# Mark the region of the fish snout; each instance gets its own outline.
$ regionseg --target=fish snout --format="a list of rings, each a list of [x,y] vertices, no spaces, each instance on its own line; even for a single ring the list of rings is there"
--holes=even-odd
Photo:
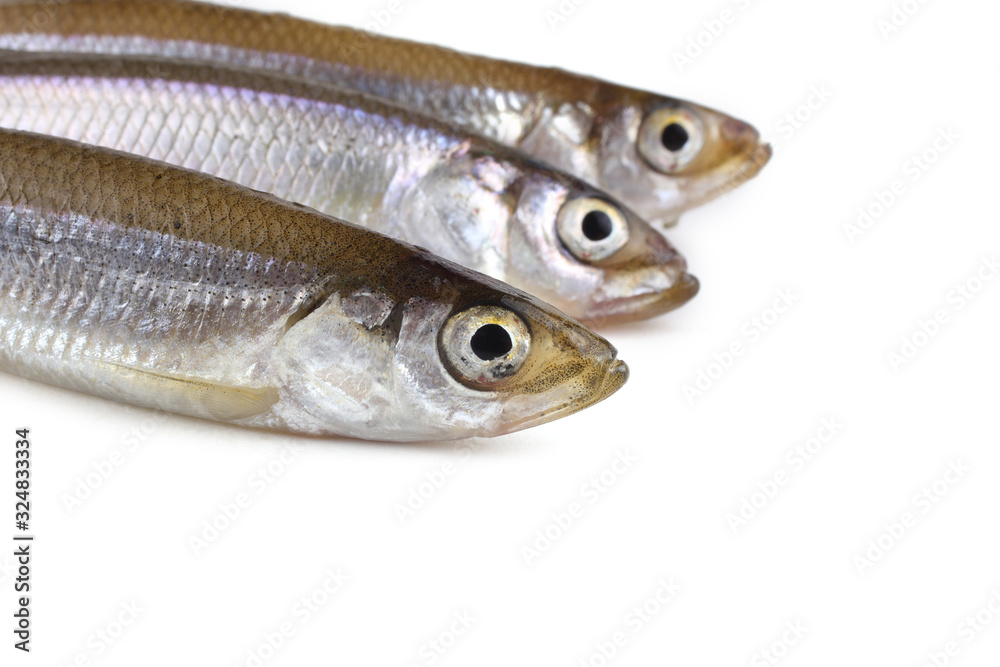
[[[646,243],[649,254],[648,263],[653,266],[661,266],[682,271],[687,268],[686,258],[669,241],[664,235],[654,231],[647,236]]]
[[[605,398],[617,392],[627,381],[630,375],[630,370],[626,363],[622,360],[618,359],[614,359],[610,365],[605,376],[604,385],[600,394]]]
[[[760,135],[757,129],[748,123],[732,118],[728,118],[721,123],[720,129],[720,133],[723,139],[736,144],[749,145],[754,145],[760,142]]]

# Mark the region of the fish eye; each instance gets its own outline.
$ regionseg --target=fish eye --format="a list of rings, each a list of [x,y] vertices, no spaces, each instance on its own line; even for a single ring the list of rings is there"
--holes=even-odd
[[[580,197],[566,202],[560,211],[557,221],[557,232],[562,243],[573,256],[582,261],[597,261],[608,258],[625,246],[629,238],[629,228],[626,216],[619,208],[610,202],[596,197]]]
[[[690,135],[681,123],[672,122],[664,128],[661,138],[661,142],[666,149],[671,152],[679,152],[685,147],[690,138]]]
[[[498,384],[514,375],[524,363],[530,349],[531,337],[527,326],[519,316],[507,308],[490,305],[473,306],[456,314],[447,321],[442,331],[441,345],[445,361],[451,373],[461,382],[477,388],[488,388]]]
[[[680,172],[688,166],[699,154],[704,144],[704,132],[700,120],[693,114],[683,109],[667,107],[655,110],[647,116],[639,130],[638,149],[643,158],[656,170],[667,174]]]

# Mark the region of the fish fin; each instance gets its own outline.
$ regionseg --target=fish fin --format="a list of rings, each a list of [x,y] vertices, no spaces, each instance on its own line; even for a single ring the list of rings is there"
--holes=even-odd
[[[231,422],[249,418],[267,412],[278,400],[278,392],[273,387],[253,388],[221,385],[206,380],[156,372],[108,362],[100,362],[112,371],[115,398],[148,407],[220,421]]]

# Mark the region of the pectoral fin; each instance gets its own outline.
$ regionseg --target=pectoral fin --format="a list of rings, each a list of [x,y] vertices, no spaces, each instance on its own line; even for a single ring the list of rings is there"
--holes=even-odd
[[[278,393],[273,387],[253,388],[220,385],[203,379],[164,374],[106,362],[98,362],[110,372],[106,376],[110,397],[135,404],[177,413],[226,422],[242,420],[268,411],[278,400]]]

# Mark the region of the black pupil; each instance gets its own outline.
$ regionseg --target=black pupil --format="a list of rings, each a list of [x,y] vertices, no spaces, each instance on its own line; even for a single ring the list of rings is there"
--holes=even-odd
[[[487,324],[478,329],[471,339],[471,348],[475,355],[484,361],[491,361],[507,354],[513,348],[513,343],[506,329],[496,324]]]
[[[679,124],[675,123],[671,123],[664,128],[661,139],[664,147],[671,152],[676,152],[682,149],[688,142],[689,136],[686,130]]]
[[[590,212],[583,218],[582,225],[583,234],[591,241],[600,241],[609,237],[613,230],[613,224],[609,215],[602,211],[595,210]]]

